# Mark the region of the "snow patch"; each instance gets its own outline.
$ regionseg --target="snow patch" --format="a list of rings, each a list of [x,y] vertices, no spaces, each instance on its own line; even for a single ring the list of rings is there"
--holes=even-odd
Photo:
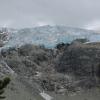
[[[36,75],[34,76],[39,77],[43,74],[40,72],[36,72]]]
[[[40,93],[41,96],[46,100],[52,100],[54,98],[52,97],[43,91],[43,92]]]

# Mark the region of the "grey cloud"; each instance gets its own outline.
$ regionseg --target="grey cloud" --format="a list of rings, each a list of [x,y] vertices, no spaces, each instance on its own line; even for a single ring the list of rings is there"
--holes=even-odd
[[[68,26],[77,27],[82,27],[90,22],[100,18],[100,10],[99,12],[100,6],[100,0],[0,0],[0,26],[3,26],[4,24],[11,27],[15,27],[19,28],[24,27],[33,27],[39,23],[48,23],[59,24],[63,24]]]

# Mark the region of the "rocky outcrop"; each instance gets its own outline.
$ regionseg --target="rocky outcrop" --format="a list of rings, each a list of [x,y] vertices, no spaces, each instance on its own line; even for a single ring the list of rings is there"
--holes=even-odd
[[[2,47],[7,43],[9,39],[8,32],[3,30],[1,31],[0,32],[0,47]]]
[[[16,76],[16,73],[8,66],[6,62],[2,61],[0,61],[0,78],[2,79],[3,77],[10,76],[8,77]]]
[[[100,43],[95,43],[91,44],[93,43],[87,44],[78,43],[74,44],[74,43],[72,44],[68,47],[65,48],[63,53],[60,57],[56,64],[56,69],[58,72],[70,74],[80,77],[90,77],[99,76],[98,74],[100,70]]]

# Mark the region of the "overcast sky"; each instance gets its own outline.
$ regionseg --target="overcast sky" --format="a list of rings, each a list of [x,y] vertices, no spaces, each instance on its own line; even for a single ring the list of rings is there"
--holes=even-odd
[[[28,27],[32,27],[40,25],[40,26],[43,25],[49,24],[52,25],[58,24],[56,25],[65,25],[74,27],[89,28],[87,29],[99,28],[100,26],[100,0],[0,0],[0,26],[13,27],[17,28]]]

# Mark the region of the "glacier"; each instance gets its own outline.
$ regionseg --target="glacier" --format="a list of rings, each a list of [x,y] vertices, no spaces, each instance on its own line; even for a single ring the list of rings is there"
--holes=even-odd
[[[13,32],[11,29],[10,32],[9,37],[10,37],[9,41],[6,43],[5,47],[22,46],[20,45],[27,44],[43,45],[47,48],[54,48],[57,44],[62,42],[65,43],[70,43],[74,40],[80,38],[86,38],[91,42],[95,42],[100,41],[100,34],[95,33],[94,31],[88,30],[77,28],[68,27],[59,25],[52,26],[49,25],[43,26],[31,28],[16,29],[15,31],[13,28]]]

